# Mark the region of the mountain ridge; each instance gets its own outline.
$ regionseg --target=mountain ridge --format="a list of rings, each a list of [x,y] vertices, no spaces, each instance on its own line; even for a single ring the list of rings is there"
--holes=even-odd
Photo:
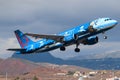
[[[59,74],[67,75],[69,71],[75,72],[76,71],[80,71],[84,72],[84,71],[88,72],[93,70],[77,66],[63,65],[59,65],[47,63],[36,63],[29,61],[21,59],[14,58],[10,58],[3,60],[0,64],[0,76],[3,76],[3,78],[6,74],[7,72],[7,76],[13,80],[14,77],[14,80],[16,80],[18,77],[22,79],[21,80],[33,79],[34,77],[35,76],[36,76],[43,79],[44,80],[45,77],[45,80],[46,80],[46,78],[46,77],[51,78],[52,78],[51,80],[55,80],[59,78],[59,76],[58,78]],[[67,78],[69,77],[65,76],[63,76],[61,77]],[[71,78],[74,78],[72,75],[71,74]],[[51,79],[47,79],[48,80],[49,80]],[[68,80],[70,79],[66,79]],[[71,79],[73,80],[75,79]],[[0,79],[1,80],[1,77]]]
[[[96,54],[82,55],[77,56],[67,59],[70,60],[75,60],[88,59],[98,59],[111,58],[120,58],[120,51],[112,51],[110,52],[100,53]]]
[[[18,58],[28,60],[34,62],[44,62],[57,64],[55,63],[62,63],[60,62],[65,61],[59,58],[54,57],[53,55],[48,52],[46,52],[44,53],[30,54],[15,54],[15,52],[12,56],[12,58]]]
[[[16,54],[12,57],[16,58],[14,57],[19,58],[20,58],[28,60],[32,60],[30,61],[35,60],[32,62],[43,63],[48,63],[60,65],[73,65],[87,68],[92,69],[99,70],[100,68],[100,70],[104,69],[109,70],[113,69],[113,68],[117,70],[120,70],[120,66],[119,68],[120,62],[120,58],[116,58],[106,57],[106,55],[115,55],[115,54],[116,50],[115,52],[107,53],[105,56],[104,52],[102,55],[101,53],[99,57],[96,57],[96,55],[92,55],[88,56],[90,55],[86,56],[85,55],[79,56],[76,57],[78,58],[74,57],[73,59],[63,60],[59,58],[57,58],[51,55],[50,53],[34,54],[32,56],[30,55],[23,55],[19,56],[21,55],[16,55]],[[118,51],[117,53],[118,55],[120,51]]]
[[[33,69],[37,67],[38,65],[29,61],[24,60],[20,59],[13,58],[9,58],[7,59],[6,59],[2,61],[1,60],[0,67],[0,74],[5,74],[6,72],[11,75],[12,75],[12,76],[26,73]]]

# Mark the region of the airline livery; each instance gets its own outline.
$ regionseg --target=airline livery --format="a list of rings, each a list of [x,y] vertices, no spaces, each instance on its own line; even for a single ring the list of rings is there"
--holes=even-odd
[[[12,51],[16,51],[17,53],[24,54],[37,53],[49,51],[54,50],[59,48],[61,51],[65,51],[67,46],[69,46],[74,44],[76,45],[75,52],[80,52],[80,50],[78,46],[81,44],[86,45],[93,45],[97,43],[98,43],[99,38],[96,35],[100,33],[104,33],[103,34],[108,30],[111,29],[117,25],[115,24],[119,23],[115,20],[108,18],[99,18],[97,19],[82,25],[77,26],[71,29],[65,31],[58,34],[53,35],[39,34],[27,33],[23,33],[19,30],[15,30],[15,34],[19,43],[21,48],[16,48],[6,49]],[[40,38],[40,40],[35,42],[28,38],[27,36],[30,36],[36,38]],[[105,39],[107,39],[107,36],[104,36]]]

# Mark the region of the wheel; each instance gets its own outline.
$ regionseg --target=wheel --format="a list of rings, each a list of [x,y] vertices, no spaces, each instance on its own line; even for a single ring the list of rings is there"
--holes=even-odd
[[[79,48],[75,48],[75,52],[80,52],[80,49]]]
[[[65,47],[63,46],[61,47],[60,48],[61,51],[65,51]]]
[[[107,36],[104,36],[104,39],[107,39]]]

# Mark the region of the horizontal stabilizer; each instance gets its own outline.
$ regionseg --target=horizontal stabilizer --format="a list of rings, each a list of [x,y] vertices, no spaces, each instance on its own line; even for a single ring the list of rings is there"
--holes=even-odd
[[[16,51],[25,52],[26,50],[27,49],[15,48],[14,49],[10,48],[12,49],[8,49],[6,50],[12,51]]]

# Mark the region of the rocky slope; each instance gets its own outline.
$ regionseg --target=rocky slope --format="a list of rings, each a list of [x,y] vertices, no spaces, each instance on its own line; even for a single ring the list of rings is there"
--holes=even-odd
[[[5,74],[6,72],[11,75],[16,75],[23,74],[27,73],[33,69],[36,69],[34,68],[38,67],[38,65],[34,63],[24,60],[20,59],[11,58],[4,60],[3,59],[0,63],[0,74]]]

